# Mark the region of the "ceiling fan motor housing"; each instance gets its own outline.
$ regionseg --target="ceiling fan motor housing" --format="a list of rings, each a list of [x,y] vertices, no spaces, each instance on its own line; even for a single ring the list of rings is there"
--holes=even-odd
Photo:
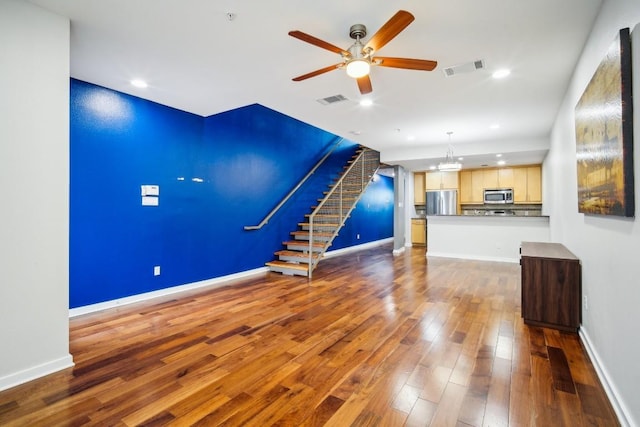
[[[365,37],[367,33],[366,26],[362,24],[355,24],[350,27],[350,31],[349,34],[352,39],[356,39],[356,41],[359,37],[361,39]]]

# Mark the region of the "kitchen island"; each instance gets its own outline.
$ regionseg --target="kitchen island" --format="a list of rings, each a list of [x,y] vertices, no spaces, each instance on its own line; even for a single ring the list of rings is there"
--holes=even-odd
[[[534,242],[549,242],[549,216],[531,216],[453,215],[439,216],[427,216],[428,239],[426,257],[443,257],[518,263],[520,258],[519,250],[521,242],[525,241]]]

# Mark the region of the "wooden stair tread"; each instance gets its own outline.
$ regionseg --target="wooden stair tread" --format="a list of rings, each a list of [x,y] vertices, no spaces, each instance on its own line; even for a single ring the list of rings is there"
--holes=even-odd
[[[276,260],[268,262],[264,265],[271,267],[277,267],[282,268],[293,269],[303,271],[308,271],[308,264],[299,264],[282,261]]]
[[[286,241],[282,244],[286,246],[291,245],[300,246],[304,246],[308,247],[309,246],[309,242],[308,241],[300,240],[295,240],[291,241]],[[322,248],[324,247],[326,242],[312,242],[310,246],[318,248]]]
[[[318,218],[339,218],[343,216],[344,215],[334,214],[316,214],[315,217]],[[309,217],[312,215],[310,214],[305,214],[305,217]]]
[[[274,253],[277,256],[285,256],[290,257],[303,258],[308,259],[309,257],[309,253],[305,253],[298,251],[285,250],[281,250]],[[312,253],[312,258],[318,258],[320,254],[316,253]]]
[[[314,225],[314,227],[323,227],[321,228],[330,227],[337,227],[340,225],[337,223],[325,223],[319,222],[321,223],[315,222]],[[308,222],[301,222],[303,223],[298,223],[298,226],[302,227],[306,226],[310,226],[312,225]]]

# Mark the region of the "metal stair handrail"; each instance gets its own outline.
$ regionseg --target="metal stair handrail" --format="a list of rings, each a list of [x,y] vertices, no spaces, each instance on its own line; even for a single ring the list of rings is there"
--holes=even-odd
[[[306,181],[324,162],[337,147],[339,145],[344,141],[344,138],[340,138],[333,146],[330,151],[321,158],[316,164],[302,179],[280,202],[277,206],[273,208],[271,212],[257,225],[249,226],[244,226],[244,230],[256,230],[260,229],[265,225],[266,225],[271,218],[293,195]]]
[[[313,270],[319,262],[322,256],[337,235],[352,211],[364,193],[364,191],[371,181],[379,168],[379,158],[376,159],[376,166],[366,178],[365,163],[369,158],[370,153],[375,154],[379,152],[364,147],[363,150],[356,158],[345,172],[335,184],[309,216],[309,245],[308,252],[309,256],[308,271],[308,278],[311,279]],[[325,244],[322,250],[314,258],[313,253],[313,246],[314,218],[332,196],[339,188],[339,219],[338,224],[331,237]],[[343,185],[346,180],[351,179],[354,174],[360,172],[360,189],[358,195],[349,208],[347,212],[343,214]]]

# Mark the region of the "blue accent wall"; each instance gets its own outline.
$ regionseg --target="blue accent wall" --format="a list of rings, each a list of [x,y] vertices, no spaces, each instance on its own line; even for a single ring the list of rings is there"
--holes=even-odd
[[[340,139],[334,135],[256,104],[205,118],[88,83],[71,79],[71,100],[70,308],[73,308],[263,267],[303,218],[357,148],[355,143],[343,140],[323,165],[262,230],[245,232],[244,225],[256,225]],[[369,188],[331,248],[338,249],[390,237],[393,232],[393,181],[380,176]],[[160,185],[159,206],[141,206],[141,185]],[[162,274],[154,277],[152,268],[158,264]]]

